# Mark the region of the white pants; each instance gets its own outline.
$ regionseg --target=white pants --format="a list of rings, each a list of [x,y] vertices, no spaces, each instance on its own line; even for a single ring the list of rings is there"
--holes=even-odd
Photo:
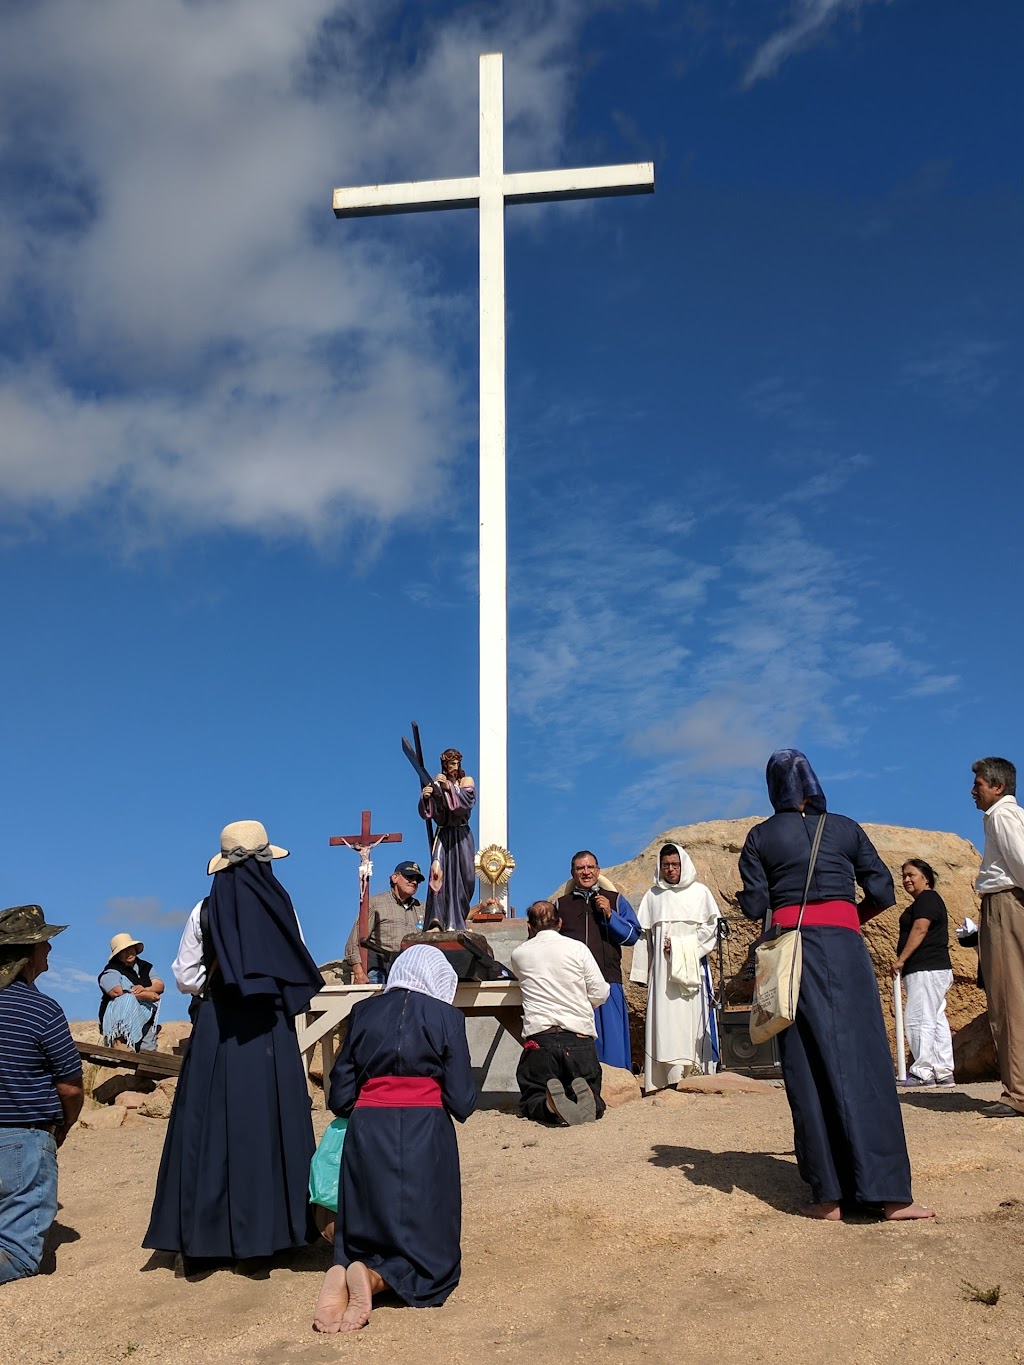
[[[908,1073],[925,1082],[943,1081],[953,1076],[954,1064],[951,1033],[946,1014],[946,995],[954,979],[950,970],[914,971],[904,978],[907,994],[904,1023],[907,1041],[915,1059]]]

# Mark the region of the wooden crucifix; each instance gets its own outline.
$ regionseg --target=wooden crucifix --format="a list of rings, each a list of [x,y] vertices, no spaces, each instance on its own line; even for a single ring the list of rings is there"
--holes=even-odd
[[[344,836],[330,836],[330,846],[346,846],[358,851],[360,860],[359,869],[360,895],[357,938],[361,940],[367,937],[369,931],[368,916],[370,879],[372,873],[371,850],[380,844],[401,841],[403,837],[401,833],[371,834],[371,812],[365,809],[361,814],[361,829],[359,834]],[[368,951],[360,945],[360,958],[364,972],[368,969]]]

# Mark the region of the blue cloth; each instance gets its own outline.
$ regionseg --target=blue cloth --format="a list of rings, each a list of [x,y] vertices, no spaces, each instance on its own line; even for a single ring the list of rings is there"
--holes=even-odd
[[[158,1007],[156,1003],[141,1001],[126,989],[121,995],[109,1000],[104,1012],[103,1039],[105,1045],[110,1046],[119,1041],[134,1049],[142,1049],[148,1040],[150,1051],[155,1045],[155,1034],[156,1016]]]
[[[810,1185],[813,1202],[911,1203],[911,1174],[893,1068],[873,967],[863,940],[854,929],[815,926],[802,928],[802,976],[795,1023],[778,1035],[781,1064],[794,1124],[794,1143],[800,1175]]]
[[[611,1066],[631,1071],[632,1065],[628,1011],[622,985],[609,982],[609,995],[607,1000],[594,1011],[597,1030],[597,1048],[599,1060]]]
[[[63,1122],[63,1110],[54,1082],[72,1081],[82,1077],[82,1062],[71,1036],[65,1015],[55,1001],[21,978],[17,978],[0,992],[0,1126],[30,1122]]]
[[[413,1307],[435,1306],[444,1302],[459,1282],[461,1271],[461,1183],[458,1146],[452,1120],[465,1121],[477,1101],[462,1013],[450,1005],[418,991],[394,989],[353,1007],[347,1039],[331,1073],[328,1103],[332,1112],[349,1117],[342,1157],[335,1237],[335,1264],[347,1265],[358,1259],[377,1272],[398,1296]],[[438,1080],[444,1107],[353,1107],[365,1081],[382,1076],[411,1076]]]
[[[163,1149],[150,1223],[142,1246],[198,1258],[239,1259],[267,1255],[317,1239],[308,1204],[309,1166],[315,1147],[303,1058],[299,1052],[292,1018],[286,1014],[280,996],[244,995],[215,978],[208,997],[199,1002],[189,1049],[183,1062]]]
[[[35,1275],[42,1261],[45,1237],[57,1213],[57,1177],[56,1144],[54,1137],[47,1131],[0,1127],[0,1284]]]
[[[279,996],[289,1018],[305,1011],[311,999],[324,985],[321,974],[303,942],[291,899],[273,872],[271,864],[251,857],[213,875],[208,910],[213,949],[223,982],[245,996]]]
[[[781,749],[774,752],[769,758],[766,770],[766,777],[769,797],[774,811],[798,811],[804,808],[817,812],[824,812],[826,808],[826,799],[816,775],[805,755],[800,751],[793,749]]]
[[[811,848],[818,818],[815,814],[806,817],[795,811],[782,811],[750,830],[740,855],[739,868],[744,887],[737,898],[744,915],[752,919],[763,919],[770,903],[772,910],[801,903]],[[840,900],[855,903],[857,882],[864,890],[866,897],[881,909],[895,903],[895,890],[892,877],[860,825],[845,816],[828,813],[810,887],[809,902]]]

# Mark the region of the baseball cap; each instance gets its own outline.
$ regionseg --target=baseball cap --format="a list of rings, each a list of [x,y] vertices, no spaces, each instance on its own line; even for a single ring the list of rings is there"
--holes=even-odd
[[[417,862],[409,860],[398,863],[394,870],[395,873],[401,875],[407,879],[417,882],[422,882],[426,879]]]

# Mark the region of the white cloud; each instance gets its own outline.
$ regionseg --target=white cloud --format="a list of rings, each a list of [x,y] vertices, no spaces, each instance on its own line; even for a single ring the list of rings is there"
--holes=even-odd
[[[519,5],[490,23],[474,6],[432,26],[413,63],[384,72],[376,40],[392,9],[382,0],[226,0],[141,6],[133,0],[40,0],[0,14],[0,161],[11,189],[0,229],[0,327],[8,359],[0,374],[0,489],[9,513],[69,514],[111,495],[138,536],[216,526],[317,538],[349,517],[373,524],[425,509],[444,495],[444,472],[467,429],[463,390],[445,335],[464,302],[441,295],[431,271],[391,233],[377,236],[332,219],[329,196],[335,184],[466,173],[475,169],[477,54],[505,47],[508,164],[551,164],[558,156],[571,89],[564,51],[588,7],[574,0]],[[439,241],[440,227],[425,227],[426,241]]]
[[[163,911],[161,899],[155,896],[110,897],[106,902],[106,909],[100,918],[101,922],[119,925],[124,932],[137,932],[141,927],[151,926],[157,929],[178,928],[183,926],[189,914],[189,909]]]
[[[842,11],[857,11],[871,0],[795,0],[791,20],[762,44],[749,65],[742,82],[743,88],[748,88],[763,78],[775,76],[780,66],[791,56],[811,46],[822,38]]]
[[[900,376],[907,385],[927,391],[939,391],[950,406],[961,408],[973,408],[991,396],[1005,377],[1007,371],[996,364],[996,359],[1004,349],[1001,344],[979,337],[947,335],[924,348],[920,354],[905,361]]]

